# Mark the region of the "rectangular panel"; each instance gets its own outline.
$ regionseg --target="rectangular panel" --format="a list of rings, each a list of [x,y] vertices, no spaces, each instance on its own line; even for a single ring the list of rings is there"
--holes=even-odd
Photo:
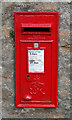
[[[52,44],[50,43],[39,43],[39,47],[38,48],[34,48],[34,43],[30,42],[32,43],[29,42],[29,43],[24,42],[26,43],[21,43],[20,46],[20,58],[21,62],[20,60],[21,66],[20,73],[21,85],[22,83],[21,88],[21,101],[25,104],[37,104],[41,102],[43,103],[46,102],[44,103],[49,103],[51,100],[51,52]],[[39,50],[40,52],[41,54],[41,51],[44,56],[44,72],[30,72],[28,71],[29,67],[28,61],[29,61],[28,55],[29,49],[32,53],[34,50],[34,53],[36,49],[37,53],[36,51],[37,54]],[[39,65],[37,68],[38,70]]]
[[[29,67],[27,68],[29,68],[29,72],[34,72],[32,73],[37,72],[44,72],[44,50],[42,49],[43,50],[37,49],[29,49],[28,52],[28,63]]]

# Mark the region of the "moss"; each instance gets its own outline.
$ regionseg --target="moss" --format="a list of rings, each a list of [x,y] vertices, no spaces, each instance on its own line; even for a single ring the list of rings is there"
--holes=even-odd
[[[14,30],[10,30],[10,37],[13,38],[14,41],[14,37],[15,35]]]

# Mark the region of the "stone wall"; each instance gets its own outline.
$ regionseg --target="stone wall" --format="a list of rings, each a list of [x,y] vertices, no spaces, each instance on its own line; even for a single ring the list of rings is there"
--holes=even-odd
[[[19,2],[21,3],[15,2],[6,2],[2,3],[2,33],[3,31],[2,38],[2,66],[3,70],[2,79],[2,117],[5,118],[44,118],[69,118],[70,116],[70,3],[66,2],[46,3],[27,3]],[[15,49],[13,32],[14,28],[14,12],[16,11],[59,11],[60,15],[59,24],[59,51],[58,58],[59,62],[58,67],[58,106],[56,109],[42,108],[16,108],[15,105],[15,77],[14,75],[15,61],[14,57],[15,53]]]

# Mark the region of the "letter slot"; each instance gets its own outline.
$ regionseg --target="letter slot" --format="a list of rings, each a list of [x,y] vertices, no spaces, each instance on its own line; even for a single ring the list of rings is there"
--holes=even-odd
[[[42,24],[41,26],[41,24],[37,25],[38,24],[34,25],[36,24],[28,25],[22,24],[21,26],[21,30],[22,34],[46,34],[51,35],[51,24],[45,25]]]

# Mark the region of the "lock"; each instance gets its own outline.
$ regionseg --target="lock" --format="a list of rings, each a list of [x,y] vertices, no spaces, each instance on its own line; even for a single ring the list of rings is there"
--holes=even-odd
[[[29,75],[27,73],[27,79],[29,79]]]
[[[30,82],[31,82],[31,80],[29,76],[29,74],[27,74],[27,81]]]
[[[15,102],[16,107],[37,107],[56,108],[57,106],[57,88],[58,70],[58,35],[59,13],[57,12],[16,12],[14,13],[15,27],[15,81],[16,85]]]

